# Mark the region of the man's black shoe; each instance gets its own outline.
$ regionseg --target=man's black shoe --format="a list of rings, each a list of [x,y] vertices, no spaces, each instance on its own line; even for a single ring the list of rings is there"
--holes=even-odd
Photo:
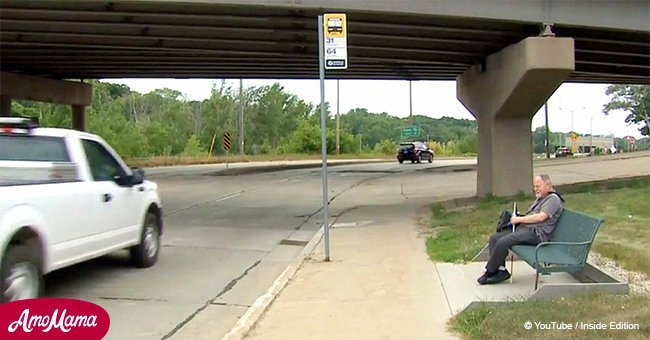
[[[511,277],[511,274],[506,270],[500,270],[494,275],[490,276],[486,279],[486,283],[489,284],[495,284],[507,280]]]
[[[478,278],[477,281],[479,284],[483,285],[487,283],[487,280],[490,276],[490,274],[486,271],[483,275]],[[494,275],[493,273],[492,275]]]

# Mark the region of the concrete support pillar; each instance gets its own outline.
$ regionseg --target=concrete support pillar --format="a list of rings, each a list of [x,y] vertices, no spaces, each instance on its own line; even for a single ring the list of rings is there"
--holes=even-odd
[[[0,96],[0,116],[10,116],[12,115],[11,104],[11,97],[7,96]]]
[[[82,105],[71,105],[72,109],[72,128],[76,130],[82,131],[86,131],[86,116],[85,112],[86,106]]]
[[[532,117],[575,68],[573,38],[530,37],[489,56],[484,64],[473,66],[457,78],[457,98],[477,119],[479,127],[479,144],[477,196],[482,197],[491,193],[498,196],[510,196],[522,191],[527,193],[531,191],[533,173],[532,162],[532,138],[531,127]]]
[[[499,196],[507,196],[515,194],[520,191],[531,192],[533,173],[531,119],[526,117],[500,117],[493,119],[487,119],[479,120],[478,153],[478,170],[477,195],[482,197],[489,193]]]

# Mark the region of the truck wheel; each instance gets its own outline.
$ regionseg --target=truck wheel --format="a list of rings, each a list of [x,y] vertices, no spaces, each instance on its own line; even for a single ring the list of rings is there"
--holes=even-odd
[[[43,280],[38,253],[26,246],[22,245],[15,245],[8,248],[2,262],[0,287],[2,293],[0,297],[0,303],[26,299],[37,298],[42,295],[43,287]]]
[[[433,155],[431,155],[433,154],[429,155],[428,162],[431,163],[432,163],[433,159]]]
[[[157,261],[160,248],[160,237],[158,221],[158,217],[153,212],[148,212],[145,217],[144,224],[139,244],[130,249],[130,258],[132,263],[139,268],[145,268],[153,266]]]

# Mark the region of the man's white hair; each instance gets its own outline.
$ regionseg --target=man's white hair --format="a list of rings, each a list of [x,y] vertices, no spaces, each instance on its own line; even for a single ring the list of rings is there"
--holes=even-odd
[[[539,174],[541,175],[537,175],[544,183],[550,186],[552,186],[552,183],[550,178],[548,174]]]

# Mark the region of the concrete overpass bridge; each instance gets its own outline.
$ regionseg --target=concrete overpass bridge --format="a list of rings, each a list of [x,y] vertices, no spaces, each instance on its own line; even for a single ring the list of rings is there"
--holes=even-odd
[[[74,128],[84,129],[84,109],[92,100],[92,87],[69,79],[118,78],[318,78],[317,15],[324,12],[345,12],[348,16],[349,70],[326,72],[328,78],[367,79],[456,80],[458,98],[479,121],[479,178],[476,194],[506,195],[529,190],[532,173],[531,147],[513,147],[531,145],[530,123],[534,114],[562,82],[631,83],[650,84],[650,1],[597,1],[531,0],[527,1],[423,0],[384,1],[304,0],[173,0],[87,1],[0,0],[0,113],[10,115],[11,99],[29,99],[72,105]]]

